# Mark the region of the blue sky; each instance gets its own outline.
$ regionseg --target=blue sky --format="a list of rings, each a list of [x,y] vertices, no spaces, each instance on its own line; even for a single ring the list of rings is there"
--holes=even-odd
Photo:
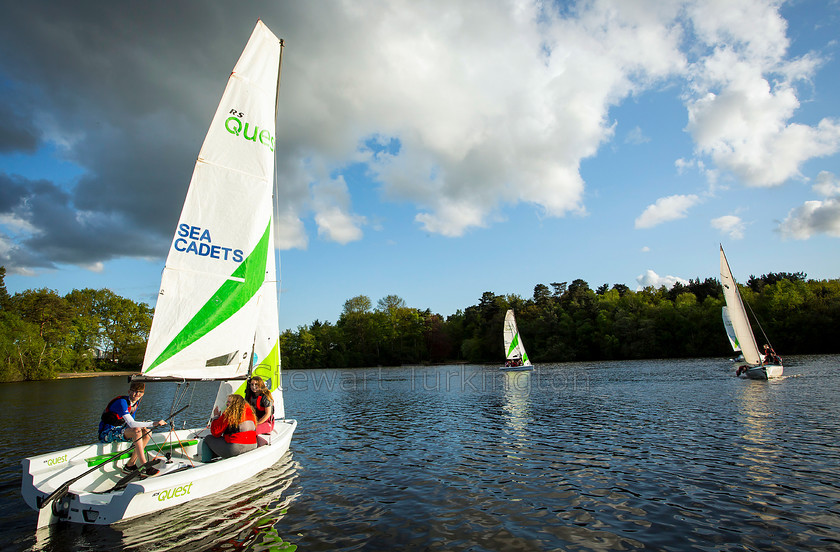
[[[718,244],[723,243],[737,280],[771,272],[803,272],[815,280],[840,278],[840,43],[840,2],[624,0],[550,3],[506,2],[396,2],[279,2],[237,5],[192,1],[176,3],[6,2],[0,28],[0,98],[8,109],[0,133],[0,258],[9,292],[46,287],[63,294],[77,288],[104,288],[153,306],[163,264],[198,151],[229,74],[258,17],[286,41],[277,136],[280,195],[281,329],[338,319],[346,299],[365,294],[374,302],[393,293],[414,307],[447,315],[477,303],[485,291],[531,297],[535,285],[584,279],[592,286],[624,284],[634,289],[718,276]]]

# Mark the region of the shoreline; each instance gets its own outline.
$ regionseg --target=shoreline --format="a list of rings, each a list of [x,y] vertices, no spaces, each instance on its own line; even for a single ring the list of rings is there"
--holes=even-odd
[[[112,376],[125,376],[129,377],[138,374],[138,372],[128,371],[104,371],[100,372],[88,372],[66,373],[60,373],[56,374],[56,379],[84,378],[89,377]]]

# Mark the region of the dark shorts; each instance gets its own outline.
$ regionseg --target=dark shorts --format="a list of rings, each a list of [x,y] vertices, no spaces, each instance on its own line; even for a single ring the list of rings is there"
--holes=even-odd
[[[108,429],[102,431],[99,435],[99,440],[104,443],[117,442],[128,442],[132,440],[125,436],[123,432],[125,428],[124,426],[113,427],[113,426]]]

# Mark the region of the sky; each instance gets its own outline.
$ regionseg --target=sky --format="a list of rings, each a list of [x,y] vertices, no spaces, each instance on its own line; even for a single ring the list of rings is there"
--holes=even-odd
[[[63,295],[75,289],[104,288],[154,307],[163,266],[199,149],[230,73],[258,18],[285,42],[277,133],[281,330],[339,319],[346,300],[365,294],[373,303],[395,294],[412,307],[448,316],[477,303],[484,292],[530,298],[536,285],[582,279],[592,286],[623,284],[635,289],[719,277],[718,248],[722,243],[737,281],[772,272],[805,272],[810,279],[840,279],[840,2],[836,0],[599,0],[560,2],[450,0],[202,2],[0,1],[0,100],[5,107],[0,132],[0,259],[9,293],[46,287]]]

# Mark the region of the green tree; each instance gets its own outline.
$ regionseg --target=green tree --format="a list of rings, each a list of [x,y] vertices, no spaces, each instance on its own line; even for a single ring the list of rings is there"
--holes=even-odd
[[[6,288],[5,281],[6,270],[5,266],[0,266],[0,310],[8,310],[10,307],[10,297]]]
[[[44,288],[36,290],[26,290],[11,297],[9,301],[10,309],[29,325],[18,326],[20,334],[16,340],[21,373],[24,379],[40,379],[50,376],[56,372],[69,369],[72,364],[72,349],[74,336],[71,330],[72,308],[66,300],[55,292]]]
[[[138,304],[129,299],[123,298],[106,289],[100,291],[97,295],[94,311],[98,317],[101,325],[101,336],[109,349],[111,360],[126,367],[136,368],[142,362],[142,351],[140,345],[147,341],[152,319],[152,311],[145,303]]]

